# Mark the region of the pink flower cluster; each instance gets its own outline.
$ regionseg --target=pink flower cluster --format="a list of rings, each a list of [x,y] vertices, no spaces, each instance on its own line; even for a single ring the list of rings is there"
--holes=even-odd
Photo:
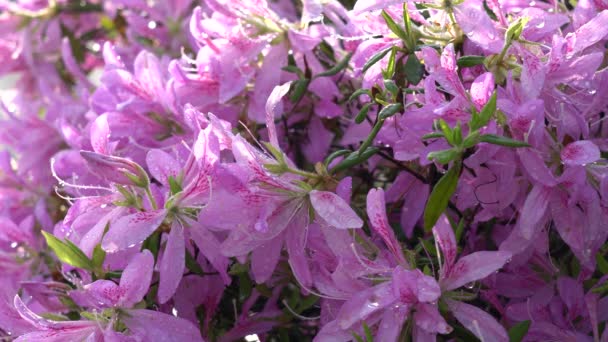
[[[300,341],[608,341],[608,99],[608,2],[604,0],[557,1],[499,0],[240,0],[0,0],[0,74],[5,85],[0,92],[0,341],[233,341],[237,340]]]

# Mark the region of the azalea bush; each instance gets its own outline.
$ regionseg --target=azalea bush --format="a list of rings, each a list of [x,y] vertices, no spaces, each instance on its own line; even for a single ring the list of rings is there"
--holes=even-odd
[[[0,340],[5,341],[404,341],[608,341],[608,122],[608,2],[601,0],[558,1],[482,0],[402,1],[272,0],[99,0],[0,0],[0,71],[5,85],[0,95]]]

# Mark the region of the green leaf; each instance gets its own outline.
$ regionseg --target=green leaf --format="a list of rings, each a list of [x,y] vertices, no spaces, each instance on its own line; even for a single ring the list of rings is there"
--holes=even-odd
[[[456,126],[454,128],[452,134],[453,132],[453,140],[456,146],[460,146],[461,145],[463,141],[461,125],[460,121],[458,121]]]
[[[462,56],[464,57],[460,57],[457,61],[457,66],[460,67],[472,67],[477,65],[481,65],[485,62],[485,57],[483,56]]]
[[[330,170],[333,174],[347,169],[364,162],[379,151],[379,149],[375,147],[370,147],[361,153],[357,152],[358,151],[353,152],[346,158],[333,168]]]
[[[306,78],[302,79],[300,79],[294,82],[294,83],[290,97],[291,102],[295,103],[299,101],[303,96],[306,92],[310,83],[310,80]]]
[[[427,240],[420,238],[419,237],[419,241],[420,243],[427,252],[432,256],[437,256],[437,251],[434,244]]]
[[[392,47],[389,47],[385,49],[380,51],[371,57],[364,65],[362,69],[362,73],[365,73],[368,69],[386,56],[392,49]]]
[[[325,159],[324,164],[327,166],[335,159],[339,157],[343,156],[352,152],[352,151],[344,149],[335,151],[332,153]]]
[[[367,95],[371,98],[371,91],[367,89],[358,89],[349,97],[348,101],[350,102],[362,95],[366,94]]]
[[[396,97],[399,91],[399,87],[396,84],[392,79],[388,79],[383,82],[386,89],[387,90],[393,95],[393,99]]]
[[[365,119],[369,111],[369,109],[373,103],[366,103],[361,109],[355,118],[355,122],[358,124],[362,123]]]
[[[458,225],[455,230],[455,238],[457,243],[459,243],[463,234],[464,230],[464,223],[465,223],[464,219],[461,219],[458,224]]]
[[[389,57],[389,60],[387,65],[387,69],[382,71],[383,77],[385,79],[391,79],[394,75],[396,68],[396,53],[397,49],[394,45],[392,49],[391,48],[391,53]]]
[[[404,67],[405,75],[407,79],[411,84],[416,85],[420,82],[423,77],[424,73],[424,68],[418,58],[414,53],[409,53],[408,57]]]
[[[106,252],[101,248],[101,244],[97,244],[94,249],[93,251],[92,258],[92,267],[95,269],[100,269],[102,266],[106,256]]]
[[[497,94],[495,90],[492,95],[486,104],[482,109],[480,113],[480,117],[482,121],[482,127],[486,125],[496,111],[497,105]]]
[[[384,10],[383,9],[381,13],[389,29],[405,42],[408,40],[407,35],[403,28],[396,23],[388,13]]]
[[[530,325],[530,320],[526,320],[518,323],[509,329],[508,333],[510,342],[519,342],[523,340],[523,339],[526,335],[529,329]]]
[[[486,0],[484,0],[483,3],[483,5],[484,9],[490,18],[494,21],[498,21],[498,19],[496,15],[489,7]]]
[[[354,338],[357,342],[365,342],[362,337],[355,332],[352,332],[352,334]]]
[[[460,162],[456,162],[441,178],[434,187],[429,197],[424,214],[424,227],[426,231],[430,231],[447,207],[450,199],[456,189],[459,179],[461,166]]]
[[[401,111],[403,108],[402,104],[398,103],[394,103],[389,105],[385,107],[379,112],[378,117],[381,121],[392,116]]]
[[[364,322],[363,323],[363,328],[366,340],[366,342],[373,342],[373,335],[368,325]]]
[[[527,147],[531,147],[528,143],[521,141],[497,135],[491,134],[487,134],[480,136],[479,141],[497,145],[516,148]]]
[[[441,119],[438,120],[439,127],[442,131],[448,143],[452,146],[456,145],[455,144],[453,132],[445,120]]]
[[[170,186],[170,190],[172,195],[174,195],[182,191],[183,190],[181,185],[171,174],[168,178],[168,182]]]
[[[141,250],[148,249],[154,255],[155,261],[156,259],[157,261],[160,244],[160,231],[156,231],[146,239],[142,245],[142,246]]]
[[[46,240],[47,245],[54,251],[60,261],[73,266],[84,269],[91,270],[93,267],[91,260],[75,245],[71,241],[67,240],[62,241],[57,238],[51,234],[44,231],[42,233]]]
[[[464,140],[462,144],[462,147],[466,149],[472,147],[476,145],[479,141],[480,134],[479,131],[474,131],[470,133],[469,134]]]
[[[496,90],[489,100],[479,113],[476,112],[475,108],[472,109],[472,118],[469,123],[469,127],[471,131],[475,131],[487,125],[490,120],[496,111],[496,105],[497,99]]]
[[[608,262],[601,253],[596,254],[596,258],[597,266],[600,272],[604,275],[608,274]]]
[[[352,56],[352,53],[348,53],[345,57],[331,68],[323,72],[316,75],[315,74],[315,78],[320,77],[326,77],[335,75],[346,68]]]
[[[454,160],[459,157],[460,153],[457,150],[453,149],[445,149],[447,150],[443,150],[431,152],[426,156],[430,160],[435,160],[440,163],[443,164],[447,164],[453,160]]]
[[[422,139],[425,140],[431,139],[442,138],[446,136],[441,132],[431,132],[433,133],[429,133],[422,136]]]

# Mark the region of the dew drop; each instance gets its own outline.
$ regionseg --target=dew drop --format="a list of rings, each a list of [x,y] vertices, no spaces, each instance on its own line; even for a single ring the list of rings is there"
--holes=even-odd
[[[101,208],[103,209],[107,207],[107,204],[101,204],[100,207]]]
[[[149,21],[147,25],[148,28],[152,30],[157,28],[157,23],[154,21]]]
[[[10,247],[14,249],[15,248],[19,245],[18,244],[17,242],[12,242],[10,245]]]
[[[535,27],[539,29],[540,29],[544,28],[545,24],[545,21],[542,21],[535,26]]]
[[[471,282],[464,285],[464,287],[468,289],[473,289],[475,285],[475,282]]]

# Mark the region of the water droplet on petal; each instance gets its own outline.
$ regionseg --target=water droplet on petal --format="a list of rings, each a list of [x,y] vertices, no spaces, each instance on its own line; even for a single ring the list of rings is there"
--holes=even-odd
[[[157,23],[154,21],[149,21],[147,25],[148,28],[152,30],[156,28],[157,28]]]

